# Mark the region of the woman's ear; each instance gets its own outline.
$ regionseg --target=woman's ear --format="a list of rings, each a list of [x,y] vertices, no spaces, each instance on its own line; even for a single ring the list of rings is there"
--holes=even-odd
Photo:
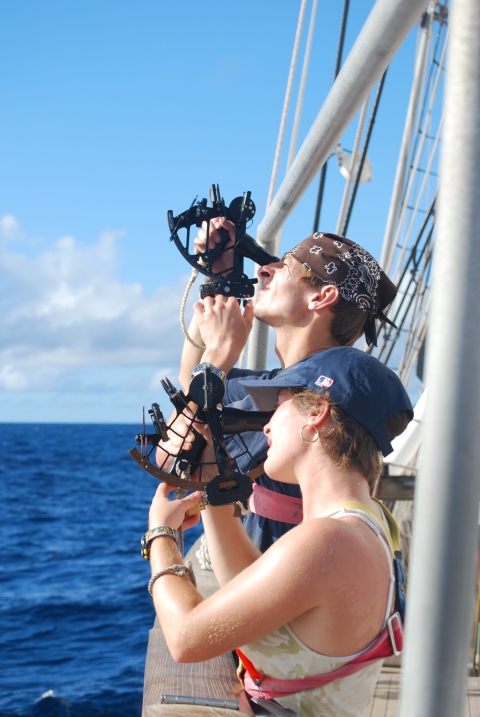
[[[330,410],[330,403],[325,402],[317,413],[310,415],[307,424],[310,426],[317,428],[325,424],[328,419],[329,414]]]

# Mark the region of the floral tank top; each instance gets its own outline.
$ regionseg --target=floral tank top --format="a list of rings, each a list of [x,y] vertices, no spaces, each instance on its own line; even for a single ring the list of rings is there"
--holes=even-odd
[[[287,624],[263,637],[240,648],[259,672],[277,678],[290,680],[329,673],[349,662],[367,649],[353,655],[337,657],[325,656],[312,650],[304,644]],[[377,680],[384,661],[379,661],[352,675],[337,679],[322,687],[275,699],[278,704],[300,717],[360,717],[372,698]],[[383,522],[369,507],[359,503],[349,503],[336,508],[328,517],[339,519],[346,517],[356,517],[365,522],[377,535],[381,541],[389,560],[390,570],[390,586],[383,628],[392,610],[395,588],[395,577],[392,559],[398,537],[398,529],[393,519],[381,502],[379,504],[385,517]]]

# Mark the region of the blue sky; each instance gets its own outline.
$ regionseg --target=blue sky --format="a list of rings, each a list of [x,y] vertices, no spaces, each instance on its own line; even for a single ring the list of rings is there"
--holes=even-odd
[[[0,116],[0,421],[134,422],[143,406],[161,398],[158,378],[168,375],[176,382],[182,338],[177,316],[189,268],[169,241],[165,212],[185,210],[195,195],[207,196],[211,182],[218,182],[227,201],[249,189],[257,206],[253,235],[264,212],[299,7],[299,0],[189,1],[182,3],[156,1],[84,0],[80,3],[51,0],[0,0],[0,24],[2,28],[0,89],[3,100]],[[348,234],[379,257],[412,75],[416,33],[414,29],[390,67],[369,153],[374,181],[361,186]],[[304,138],[331,85],[343,2],[319,3],[299,141]],[[317,185],[315,181],[286,224],[281,244],[284,250],[311,233]],[[321,228],[334,232],[344,181],[333,158],[330,162]],[[352,0],[344,53],[348,51],[373,5],[373,0]],[[351,151],[356,121],[340,143]],[[285,150],[279,178],[285,176]],[[299,65],[307,33],[305,27]]]

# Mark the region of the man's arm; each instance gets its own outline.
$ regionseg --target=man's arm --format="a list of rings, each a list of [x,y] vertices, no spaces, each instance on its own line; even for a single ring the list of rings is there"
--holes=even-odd
[[[181,358],[179,381],[184,392],[187,394],[193,370],[202,360],[205,349],[200,349],[196,347],[185,337]],[[199,345],[203,345],[203,340],[198,327],[197,317],[194,315],[188,328],[188,334],[195,343]]]

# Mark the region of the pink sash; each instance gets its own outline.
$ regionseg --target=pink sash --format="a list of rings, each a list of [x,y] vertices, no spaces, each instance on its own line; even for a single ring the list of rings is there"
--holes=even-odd
[[[272,491],[254,482],[253,485],[253,492],[249,501],[249,508],[251,512],[270,519],[294,525],[297,525],[302,522],[303,518],[302,499]]]

